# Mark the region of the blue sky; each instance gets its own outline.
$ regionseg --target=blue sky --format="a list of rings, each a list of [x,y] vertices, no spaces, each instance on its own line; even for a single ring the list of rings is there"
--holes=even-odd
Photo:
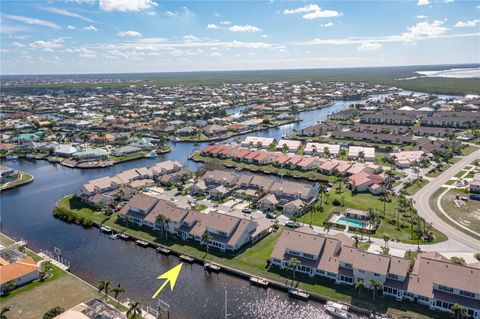
[[[123,72],[154,72],[220,70],[304,68],[385,66],[394,65],[480,63],[480,2],[451,0],[379,1],[181,1],[141,0],[91,0],[25,1],[1,0],[1,74],[90,73]]]

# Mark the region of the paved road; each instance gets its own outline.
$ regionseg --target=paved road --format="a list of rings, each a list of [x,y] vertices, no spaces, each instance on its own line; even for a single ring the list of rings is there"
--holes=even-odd
[[[480,251],[480,241],[469,236],[463,231],[456,228],[440,219],[430,207],[429,203],[429,199],[431,195],[457,173],[463,169],[467,165],[477,159],[480,159],[480,149],[465,157],[447,169],[447,170],[437,177],[433,179],[416,193],[413,197],[415,207],[418,211],[419,215],[423,217],[426,221],[434,223],[432,225],[451,239],[460,243],[476,251]]]

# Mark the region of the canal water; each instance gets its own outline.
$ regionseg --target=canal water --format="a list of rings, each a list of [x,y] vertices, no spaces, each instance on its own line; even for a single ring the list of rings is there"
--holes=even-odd
[[[178,263],[178,259],[157,254],[153,249],[140,248],[133,243],[110,239],[96,229],[85,229],[77,225],[71,225],[52,217],[52,210],[56,201],[63,196],[71,193],[82,184],[91,179],[103,176],[110,176],[127,169],[153,165],[157,162],[170,159],[185,163],[188,155],[197,148],[207,144],[175,143],[171,153],[159,155],[156,159],[143,159],[122,163],[108,168],[90,169],[73,169],[43,161],[26,160],[4,161],[4,165],[33,174],[36,179],[33,183],[1,193],[0,199],[2,232],[17,239],[24,238],[33,250],[60,248],[64,256],[71,264],[71,271],[83,279],[95,285],[102,279],[111,280],[114,285],[121,283],[127,290],[126,296],[132,300],[139,300],[145,305],[152,305],[151,296],[161,283],[155,278]],[[166,290],[158,297],[170,305],[171,318],[222,318],[224,314],[224,291],[228,290],[228,310],[232,318],[328,318],[321,304],[314,302],[305,302],[292,300],[284,293],[270,289],[266,290],[250,286],[249,282],[224,274],[206,274],[200,265],[185,265],[173,292]],[[254,133],[250,135],[270,136],[278,139],[296,129],[307,127],[325,119],[327,115],[361,101],[337,101],[331,107],[301,112],[302,122]],[[198,164],[188,161],[189,168],[195,169]]]

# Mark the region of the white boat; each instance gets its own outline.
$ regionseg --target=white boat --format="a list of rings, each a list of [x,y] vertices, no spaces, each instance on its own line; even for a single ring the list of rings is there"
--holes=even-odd
[[[116,233],[112,233],[109,237],[109,238],[114,240],[117,239],[117,234]]]
[[[17,160],[18,158],[18,156],[14,155],[13,155],[6,156],[6,159],[9,160]]]
[[[112,231],[111,227],[107,226],[101,226],[100,229],[102,232],[107,233],[111,233]]]
[[[326,311],[333,316],[339,318],[349,318],[350,316],[348,312],[349,307],[345,305],[331,301],[328,301],[325,307]]]
[[[155,150],[150,151],[148,154],[145,155],[146,158],[153,158],[157,157],[157,154]]]

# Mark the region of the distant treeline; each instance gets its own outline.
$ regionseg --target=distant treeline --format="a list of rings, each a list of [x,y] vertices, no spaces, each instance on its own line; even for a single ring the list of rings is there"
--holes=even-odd
[[[442,78],[435,78],[423,77],[406,80],[397,80],[419,76],[415,71],[430,71],[457,68],[466,68],[479,67],[480,64],[455,65],[415,66],[391,67],[352,68],[318,69],[282,70],[230,71],[206,72],[152,73],[124,74],[72,75],[7,76],[2,76],[2,81],[6,81],[20,79],[32,81],[37,79],[38,84],[3,87],[3,92],[8,93],[31,94],[45,93],[60,90],[66,93],[95,90],[99,87],[108,90],[128,89],[132,85],[139,87],[146,85],[169,86],[181,84],[189,86],[200,85],[213,85],[225,83],[259,83],[287,81],[291,83],[298,83],[306,81],[313,81],[330,82],[334,81],[351,82],[363,82],[398,87],[403,89],[430,93],[462,95],[467,94],[480,94],[480,79]],[[94,80],[99,83],[43,84],[39,82],[54,78],[58,79]],[[103,80],[113,83],[102,83]]]

